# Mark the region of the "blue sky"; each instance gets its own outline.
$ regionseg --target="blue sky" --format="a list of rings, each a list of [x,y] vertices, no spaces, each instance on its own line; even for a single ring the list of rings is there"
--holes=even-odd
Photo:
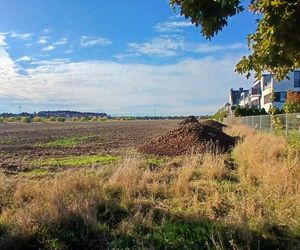
[[[208,42],[189,21],[179,16],[179,12],[173,12],[166,0],[120,0],[102,1],[92,0],[88,1],[74,0],[22,0],[4,1],[0,2],[0,112],[17,112],[22,104],[22,110],[30,112],[42,110],[64,109],[105,112],[114,115],[152,115],[155,109],[156,115],[170,115],[211,114],[226,102],[229,88],[248,87],[252,81],[234,73],[234,67],[241,56],[248,53],[246,46],[246,34],[255,30],[254,16],[246,12],[230,19],[229,26]]]

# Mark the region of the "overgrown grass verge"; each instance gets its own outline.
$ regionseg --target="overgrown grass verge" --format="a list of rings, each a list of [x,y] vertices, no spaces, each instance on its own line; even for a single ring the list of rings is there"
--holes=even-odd
[[[300,166],[299,151],[294,148],[282,137],[273,135],[245,132],[243,141],[232,151],[236,165],[230,161],[228,155],[211,153],[186,155],[182,157],[163,159],[147,159],[135,154],[130,154],[116,162],[113,167],[106,165],[100,168],[73,169],[60,173],[49,179],[15,179],[0,175],[0,249],[141,249],[300,249]],[[155,163],[155,168],[148,167]]]

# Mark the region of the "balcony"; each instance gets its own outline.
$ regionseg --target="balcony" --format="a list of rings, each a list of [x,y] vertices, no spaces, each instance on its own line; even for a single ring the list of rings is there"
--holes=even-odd
[[[260,96],[261,94],[261,93],[260,89],[254,89],[252,88],[250,92],[250,95],[255,95]]]

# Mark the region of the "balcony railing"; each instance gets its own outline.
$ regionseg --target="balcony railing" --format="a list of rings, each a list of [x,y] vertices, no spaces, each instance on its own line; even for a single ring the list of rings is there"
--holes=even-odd
[[[253,95],[261,95],[261,93],[260,89],[251,89],[250,94]]]

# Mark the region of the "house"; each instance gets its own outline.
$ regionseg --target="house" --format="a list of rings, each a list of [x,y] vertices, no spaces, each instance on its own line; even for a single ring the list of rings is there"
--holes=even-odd
[[[230,113],[231,113],[235,110],[237,106],[241,106],[240,105],[241,98],[245,96],[250,91],[246,90],[242,89],[244,88],[240,88],[237,90],[230,89],[229,94],[229,99],[228,101]]]
[[[257,79],[253,84],[250,90],[243,90],[243,88],[236,90],[230,89],[229,96],[229,103],[231,107],[231,114],[237,106],[253,108],[264,109],[268,112],[270,108],[275,107],[282,109],[284,105],[288,90],[299,92],[300,94],[300,68],[289,73],[287,78],[281,81],[277,81],[272,74],[263,74],[260,79]]]
[[[298,92],[300,92],[300,70],[296,70],[294,71],[289,73],[288,75],[288,79],[285,79],[279,82],[270,74],[268,75],[263,75],[261,81],[261,89],[262,93],[261,100],[261,107],[265,109],[267,111],[272,107],[277,107],[278,109],[282,109],[284,105],[286,99],[287,93],[290,90]]]

